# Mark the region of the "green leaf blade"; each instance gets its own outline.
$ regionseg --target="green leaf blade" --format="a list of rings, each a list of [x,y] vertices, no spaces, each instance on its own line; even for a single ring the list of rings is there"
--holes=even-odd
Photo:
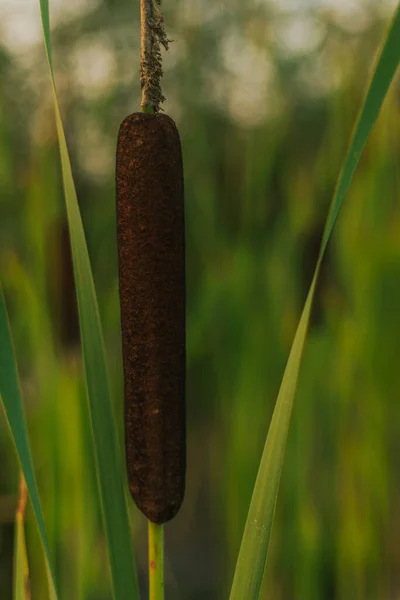
[[[377,118],[390,85],[396,72],[399,63],[400,47],[400,5],[399,5],[390,24],[385,41],[378,56],[370,83],[356,122],[354,127],[353,134],[336,187],[325,229],[320,252],[320,259],[324,253],[345,197],[364,148]]]
[[[242,540],[230,595],[230,600],[258,600],[267,558],[268,548],[272,527],[286,443],[297,382],[311,311],[314,294],[321,263],[341,207],[368,138],[400,61],[400,5],[396,10],[381,51],[378,58],[371,81],[357,120],[351,142],[340,173],[328,216],[315,271],[291,349],[272,418],[258,472]]]
[[[0,394],[10,431],[25,480],[35,516],[44,550],[55,598],[57,598],[55,577],[45,527],[35,475],[21,393],[17,367],[5,300],[0,282]]]
[[[100,318],[92,272],[71,167],[55,86],[51,58],[48,0],[40,0],[42,22],[45,46],[49,66],[62,170],[63,183],[70,236],[77,295],[81,337],[93,438],[93,442],[103,520],[109,555],[113,592],[115,600],[136,599],[140,597],[133,554],[125,492],[125,477],[118,445],[117,430],[109,386],[105,351]]]

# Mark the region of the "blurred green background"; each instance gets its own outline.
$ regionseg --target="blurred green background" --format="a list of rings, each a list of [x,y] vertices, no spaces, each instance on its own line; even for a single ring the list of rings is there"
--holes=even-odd
[[[166,528],[166,582],[168,599],[194,600],[227,598],[259,460],[288,353],[314,269],[328,207],[352,127],[393,1],[163,0],[168,36],[175,41],[164,58],[166,110],[176,121],[181,134],[185,168],[187,245],[188,441],[187,495],[180,514]],[[400,600],[400,420],[398,408],[400,382],[400,84],[395,79],[352,185],[322,270],[292,420],[263,594],[269,600]],[[0,5],[0,270],[10,314],[41,496],[63,600],[107,600],[111,598],[106,548],[97,497],[79,343],[79,334],[49,77],[41,40],[38,2],[7,1]],[[51,1],[56,80],[98,294],[117,414],[121,415],[122,389],[115,222],[114,164],[117,130],[124,116],[139,109],[139,3],[126,0]],[[19,473],[5,421],[0,419],[0,598],[11,599],[13,532]],[[35,524],[28,508],[27,533],[33,599],[47,599],[46,576]],[[146,590],[146,521],[131,503],[132,528],[141,585]]]

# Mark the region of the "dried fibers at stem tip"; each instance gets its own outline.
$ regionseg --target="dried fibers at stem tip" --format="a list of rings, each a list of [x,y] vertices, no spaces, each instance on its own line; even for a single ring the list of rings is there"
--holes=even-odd
[[[170,40],[167,40],[163,17],[160,11],[161,0],[141,0],[141,47],[140,70],[140,78],[142,93],[142,107],[151,107],[157,113],[160,109],[160,105],[165,99],[162,93],[161,84],[161,80],[163,73],[162,66],[161,45],[168,50]]]

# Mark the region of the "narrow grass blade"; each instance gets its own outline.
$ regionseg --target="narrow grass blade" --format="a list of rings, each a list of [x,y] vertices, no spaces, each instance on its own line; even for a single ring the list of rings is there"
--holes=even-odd
[[[31,453],[19,382],[18,374],[11,333],[5,301],[0,283],[0,395],[6,416],[30,497],[34,513],[37,521],[50,575],[50,580],[54,590],[54,597],[57,598],[55,580],[40,502]]]
[[[249,510],[238,558],[230,596],[230,600],[257,600],[259,594],[266,562],[287,436],[300,365],[311,311],[312,303],[321,263],[332,231],[362,152],[375,121],[400,60],[400,6],[396,11],[380,54],[363,104],[357,120],[351,142],[340,173],[327,221],[319,256],[311,285],[294,339],[271,422],[258,473]]]
[[[110,394],[101,324],[94,284],[72,172],[55,86],[51,55],[51,50],[48,0],[40,0],[41,13],[45,47],[49,66],[57,130],[59,142],[64,190],[70,234],[79,312],[82,344],[97,472],[104,524],[108,548],[114,597],[117,600],[134,599],[139,597],[131,540],[127,508],[124,492],[124,474],[118,443],[116,426]]]
[[[52,584],[52,580],[51,575],[48,564],[46,564],[47,577],[48,585],[48,596],[49,600],[57,600],[57,598],[54,586]]]
[[[30,600],[31,596],[30,594],[29,573],[27,554],[26,547],[24,527],[24,519],[27,496],[27,490],[24,478],[21,474],[20,485],[19,500],[16,513],[15,524],[14,561],[14,600]]]

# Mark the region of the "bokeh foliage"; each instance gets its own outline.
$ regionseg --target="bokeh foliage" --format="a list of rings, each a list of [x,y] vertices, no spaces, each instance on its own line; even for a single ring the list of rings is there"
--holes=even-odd
[[[329,201],[384,20],[375,7],[366,8],[363,24],[353,17],[354,27],[330,14],[309,10],[323,31],[315,47],[293,55],[282,42],[284,16],[271,4],[220,2],[220,9],[183,2],[167,6],[164,15],[175,43],[166,62],[165,87],[166,109],[179,123],[185,160],[188,256],[188,351],[189,463],[187,499],[181,514],[167,528],[167,584],[173,598],[218,598],[227,596],[261,451],[289,349],[314,268]],[[400,482],[396,467],[400,422],[397,416],[400,276],[399,151],[399,83],[391,91],[360,165],[322,271],[290,432],[265,589],[266,598],[387,599],[399,594],[398,510]],[[10,313],[39,482],[62,598],[110,598],[106,550],[102,534],[85,405],[77,320],[54,123],[44,55],[40,46],[22,61],[5,48],[1,52],[0,131],[0,267]],[[54,32],[56,78],[98,292],[116,406],[121,404],[121,371],[116,266],[113,168],[116,134],[121,119],[139,107],[138,70],[139,47],[137,11],[134,3],[109,1],[94,5],[87,13],[60,18]],[[0,591],[10,598],[13,514],[19,477],[6,428],[2,428]],[[46,578],[34,526],[27,534],[33,597],[45,598]],[[142,581],[145,577],[145,522],[132,507],[132,520]],[[257,87],[258,68],[270,73],[264,90]],[[93,75],[99,70],[109,72],[103,80]]]

